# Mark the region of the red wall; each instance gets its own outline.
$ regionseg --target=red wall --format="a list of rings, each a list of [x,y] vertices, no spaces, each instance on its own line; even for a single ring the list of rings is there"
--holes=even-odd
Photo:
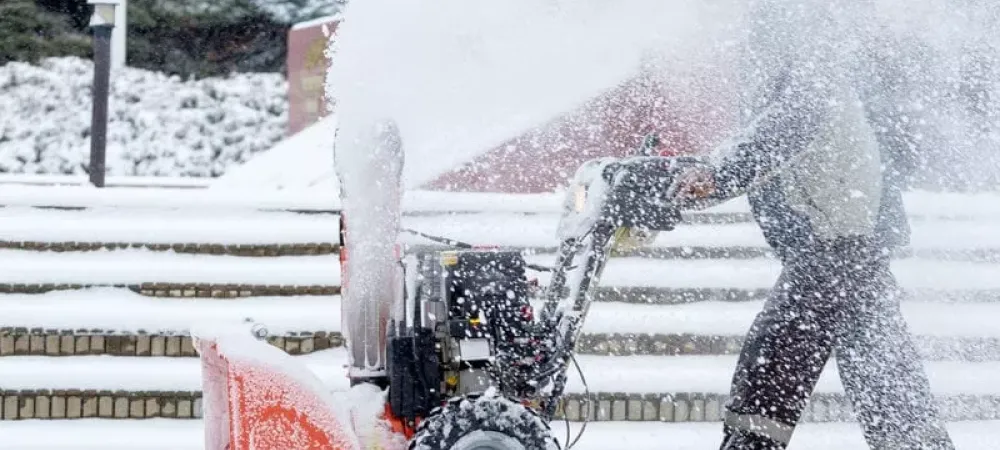
[[[436,190],[485,192],[530,193],[550,192],[564,185],[583,162],[594,157],[631,155],[647,134],[656,133],[664,144],[662,150],[671,153],[691,153],[701,151],[702,136],[693,136],[689,133],[698,130],[689,123],[688,117],[681,117],[682,111],[653,77],[638,75],[588,102],[579,109],[508,141],[478,158],[431,182],[427,187]]]
[[[325,73],[330,64],[324,52],[330,39],[324,33],[324,24],[327,32],[334,33],[339,23],[337,17],[326,20],[313,21],[304,26],[297,26],[289,31],[288,40],[287,72],[289,107],[289,121],[288,134],[292,135],[312,124],[327,113],[324,95]]]

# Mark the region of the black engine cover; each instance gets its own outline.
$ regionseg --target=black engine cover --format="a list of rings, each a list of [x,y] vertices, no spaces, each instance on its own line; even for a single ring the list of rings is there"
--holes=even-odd
[[[444,254],[442,258],[445,269],[445,294],[449,320],[448,329],[451,336],[458,339],[471,338],[492,338],[498,341],[506,341],[523,334],[525,329],[524,314],[529,305],[524,259],[520,252],[484,251],[473,250]]]
[[[408,329],[410,334],[401,336],[390,333],[386,347],[387,363],[386,371],[389,379],[388,401],[393,414],[399,418],[411,420],[426,416],[432,410],[442,404],[441,383],[441,368],[434,336],[432,330]]]

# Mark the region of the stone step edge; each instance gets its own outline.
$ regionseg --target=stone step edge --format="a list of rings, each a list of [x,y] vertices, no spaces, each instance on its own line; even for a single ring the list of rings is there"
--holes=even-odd
[[[326,296],[339,295],[341,287],[337,285],[315,285],[309,286],[224,283],[165,283],[109,284],[37,283],[0,283],[0,294],[44,294],[50,292],[102,288],[127,289],[143,296],[163,298],[201,298],[234,299],[265,296],[287,297],[294,296]],[[595,295],[595,301],[653,305],[657,304],[668,305],[713,301],[720,302],[764,301],[770,293],[770,288],[683,288],[628,286],[600,286]],[[1000,301],[1000,289],[972,290],[950,290],[919,289],[908,291],[905,300],[964,303],[984,303]]]
[[[11,356],[38,356],[65,357],[91,355],[106,355],[120,357],[197,357],[192,336],[180,333],[118,333],[99,330],[52,330],[13,328],[0,328],[0,357]],[[321,332],[311,332],[293,333],[282,336],[269,336],[265,340],[272,345],[292,355],[308,354],[331,348],[338,348],[344,345],[343,336],[338,332]]]
[[[119,332],[99,330],[63,330],[7,327],[0,329],[0,357],[17,356],[39,356],[62,357],[90,355],[105,355],[119,357],[197,357],[192,336],[181,332]],[[583,333],[578,343],[578,353],[586,355],[619,356],[695,356],[739,354],[744,338],[740,336],[709,335],[685,333],[669,334],[596,333]],[[1000,337],[975,338],[971,337],[945,337],[917,336],[915,340],[922,357],[927,360],[946,361],[1000,361]],[[301,355],[344,346],[344,337],[338,332],[314,331],[267,336],[266,342],[292,355]]]
[[[264,296],[331,296],[340,294],[340,285],[274,285],[227,283],[151,283],[129,284],[86,284],[64,283],[0,283],[0,294],[43,294],[51,292],[100,288],[124,288],[144,296],[168,298],[212,298],[227,299]]]
[[[490,211],[472,208],[457,208],[453,210],[403,210],[402,217],[433,217],[463,215],[498,214],[513,216],[545,216],[558,217],[559,211],[555,210],[525,211]],[[751,212],[745,211],[687,211],[682,213],[682,223],[701,224],[729,224],[753,222],[754,218]],[[910,221],[965,221],[969,222],[987,220],[992,218],[969,213],[959,214],[936,214],[916,213],[907,215]],[[289,213],[306,215],[337,216],[341,213],[340,209],[334,208],[289,208],[260,206],[250,209],[266,213]],[[104,208],[104,206],[74,205],[45,204],[23,205],[10,205],[0,203],[0,208],[11,207],[20,208],[25,207],[42,210],[71,211],[84,211]],[[113,207],[127,210],[129,207]]]
[[[172,251],[178,253],[216,255],[229,255],[253,257],[301,256],[314,255],[326,255],[335,253],[339,251],[339,245],[331,243],[256,244],[181,243],[112,242],[90,242],[68,241],[51,242],[33,241],[11,241],[1,240],[0,249],[6,249],[56,253],[69,252],[111,251],[133,249],[139,249],[160,252]]]
[[[132,249],[140,249],[158,252],[172,251],[177,253],[209,255],[224,255],[248,257],[269,257],[331,255],[339,251],[339,244],[331,243],[249,244],[187,243],[102,242],[84,242],[0,241],[0,249],[7,249],[42,252],[82,252],[106,250],[110,251]],[[774,254],[769,248],[761,246],[706,247],[702,246],[671,246],[667,247],[646,247],[618,253],[619,257],[642,257],[654,259],[748,259],[773,258]],[[954,249],[916,249],[908,248],[897,251],[896,258],[914,258],[947,261],[1000,262],[1000,248]],[[557,252],[557,247],[533,247],[511,246],[510,249],[535,254],[545,254]],[[442,250],[447,248],[434,245],[415,245],[409,247],[415,251],[428,250]]]
[[[198,391],[167,392],[161,391],[54,390],[0,391],[0,419],[7,420],[104,418],[109,419],[143,419],[154,418],[201,419],[204,409],[202,393]],[[576,422],[585,421],[708,422],[720,422],[728,396],[724,394],[680,393],[629,394],[623,393],[593,393],[588,396],[581,394],[571,394],[564,397],[557,410],[556,418]],[[960,395],[936,398],[945,421],[994,420],[1000,417],[1000,396]],[[819,393],[812,396],[803,414],[802,422],[840,422],[853,421],[854,415],[844,394]]]
[[[444,217],[468,215],[496,214],[510,216],[541,216],[552,217],[554,222],[558,220],[559,210],[523,211],[490,211],[472,208],[457,208],[453,210],[413,210],[407,209],[402,212],[402,217]],[[752,222],[754,218],[750,212],[728,211],[692,211],[682,213],[682,223],[701,224],[728,224]],[[306,215],[333,216],[340,216],[341,210],[336,208],[328,209],[263,207],[251,208],[259,212],[272,213],[289,213]],[[84,211],[104,208],[100,206],[62,205],[49,205],[43,204],[29,205],[9,205],[0,203],[0,208],[11,207],[20,208],[25,207],[42,210],[69,211]],[[908,217],[912,220],[945,220],[954,221],[959,220],[968,221],[983,220],[985,218],[971,214],[938,216],[915,214]],[[127,206],[120,209],[129,210]]]

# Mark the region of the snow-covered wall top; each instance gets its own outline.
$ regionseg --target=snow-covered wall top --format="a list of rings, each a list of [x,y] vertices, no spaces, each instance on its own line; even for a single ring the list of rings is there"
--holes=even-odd
[[[218,176],[232,166],[249,160],[252,155],[269,148],[284,136],[287,119],[286,82],[280,74],[237,74],[229,77],[187,81],[154,72],[128,68],[112,75],[109,114],[107,167],[110,175],[170,176]],[[44,59],[38,66],[15,62],[0,68],[0,173],[82,174],[89,161],[92,69],[92,63],[78,58]]]

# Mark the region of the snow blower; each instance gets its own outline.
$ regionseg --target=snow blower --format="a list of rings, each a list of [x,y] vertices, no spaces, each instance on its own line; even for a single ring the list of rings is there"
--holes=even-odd
[[[529,267],[520,252],[467,248],[405,257],[406,297],[390,320],[386,362],[390,412],[413,429],[408,449],[503,450],[546,450],[559,448],[548,425],[553,420],[566,386],[570,368],[576,367],[574,350],[602,272],[615,245],[624,235],[621,229],[638,230],[644,234],[673,229],[681,219],[680,210],[666,195],[677,171],[697,160],[659,157],[635,157],[622,159],[608,158],[589,161],[578,170],[566,198],[558,232],[561,241],[553,268]],[[550,270],[550,282],[540,296],[541,310],[535,318],[526,273],[530,270]]]
[[[364,311],[344,311],[343,319],[369,322],[344,324],[351,363],[348,374],[353,385],[375,385],[385,390],[384,417],[408,450],[552,450],[572,447],[578,438],[558,443],[550,428],[566,388],[571,369],[580,370],[573,353],[603,270],[614,248],[632,235],[647,237],[659,231],[672,230],[680,221],[683,207],[667,196],[679,171],[704,162],[690,157],[635,156],[589,160],[578,169],[567,192],[558,231],[560,243],[553,267],[529,265],[521,252],[473,246],[419,233],[423,236],[448,244],[449,249],[416,251],[396,255],[395,275],[380,274],[375,280],[393,283],[391,305],[370,302]],[[350,308],[347,297],[359,293],[358,272],[348,270],[363,255],[356,253],[349,222],[342,219],[341,242],[344,279],[343,308]],[[550,281],[544,289],[534,289],[527,277],[531,271],[548,271]],[[230,398],[228,416],[221,418],[235,424],[249,414]],[[332,442],[349,427],[347,418],[326,427],[339,427],[321,442]],[[398,191],[388,199],[395,216],[390,226],[399,227]],[[322,444],[311,448],[356,448]],[[243,424],[238,427],[244,433],[255,424]],[[230,425],[231,441],[240,438]],[[386,246],[381,252],[399,251]],[[398,144],[397,138],[382,141]]]

